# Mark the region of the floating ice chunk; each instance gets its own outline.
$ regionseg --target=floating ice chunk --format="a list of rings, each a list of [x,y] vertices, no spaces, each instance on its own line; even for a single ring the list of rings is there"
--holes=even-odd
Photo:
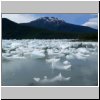
[[[62,49],[66,49],[65,48],[69,47],[69,44],[65,45],[64,43],[64,45],[62,44],[61,43],[59,47]]]
[[[75,55],[77,59],[86,59],[89,55],[90,57],[90,53],[88,49],[86,48],[79,48],[78,47],[77,52]]]
[[[66,70],[70,68],[71,68],[71,66],[70,62],[66,61],[63,62],[64,66],[60,66],[55,64],[58,62],[59,62],[60,58],[55,58],[57,59],[51,58],[53,59],[48,59],[50,60],[46,59],[46,62],[51,63],[52,69],[55,69]]]
[[[67,52],[68,54],[68,50],[66,49],[61,49],[60,53],[66,54]]]
[[[77,51],[78,52],[85,54],[89,54],[89,51],[85,48],[78,48]]]
[[[40,51],[36,51],[36,50],[32,52],[31,56],[34,58],[44,58],[45,56],[45,54]]]
[[[59,53],[59,49],[58,48],[54,48],[54,46],[52,49],[54,53]]]
[[[87,48],[94,48],[95,46],[91,43],[92,44],[88,43],[90,44],[85,44]]]
[[[64,69],[67,70],[72,67],[71,66],[71,65],[66,65],[65,64]]]
[[[87,58],[89,55],[85,55],[80,53],[77,53],[75,54],[77,59],[83,59],[83,60]]]
[[[11,48],[21,47],[20,46],[22,45],[20,43],[16,42],[11,44]]]
[[[63,64],[69,64],[69,61],[64,61]]]
[[[47,78],[47,76],[44,76],[44,79],[40,80],[40,78],[34,78],[36,79],[32,78],[37,82],[42,83],[50,83],[60,81],[68,81],[72,78],[70,77],[66,77],[68,78],[63,77],[61,73],[58,74],[58,75],[50,79]]]
[[[64,61],[63,64],[64,64],[63,69],[68,70],[70,68],[71,68],[72,65],[71,65],[69,61]]]
[[[47,76],[44,76],[44,79],[41,80],[40,78],[35,78],[37,77],[32,78],[34,79],[34,81],[42,83],[44,83],[48,82]]]
[[[54,52],[53,49],[47,49],[48,56],[49,55],[54,55],[59,53]]]
[[[72,78],[70,77],[65,78],[64,80],[68,81]]]
[[[72,65],[69,63],[67,64],[62,66],[56,65],[58,66],[54,66],[54,69],[64,70],[68,70],[69,72],[69,68],[70,70]]]
[[[60,80],[60,82],[63,78],[62,74],[60,72],[58,75],[51,79],[51,81],[56,81]]]
[[[9,54],[4,56],[7,57],[9,57],[13,55],[17,55],[21,56],[22,52],[26,58],[27,57],[29,56],[29,55],[33,57],[34,58],[42,58],[46,56],[51,57],[53,56],[58,57],[63,57],[67,54],[70,54],[65,57],[68,59],[75,59],[73,58],[81,59],[85,59],[91,54],[96,54],[94,53],[98,52],[98,43],[96,42],[73,42],[68,40],[52,39],[45,40],[33,39],[32,40],[28,39],[27,40],[23,39],[24,40],[2,40],[2,46],[3,50],[2,53],[5,54],[3,53],[7,53]]]
[[[40,80],[40,78],[38,78],[34,77],[33,79],[37,82],[41,81]]]
[[[30,57],[31,53],[32,52],[25,52],[24,55],[26,57]]]
[[[50,84],[50,82],[63,81],[67,81],[71,79],[71,77],[66,77],[68,78],[63,77],[61,73],[58,74],[58,75],[50,79],[46,79],[41,81],[43,83],[49,82]]]

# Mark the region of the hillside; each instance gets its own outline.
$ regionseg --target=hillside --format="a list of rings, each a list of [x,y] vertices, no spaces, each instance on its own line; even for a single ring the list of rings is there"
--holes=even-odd
[[[57,18],[51,17],[52,18],[47,17],[43,17],[41,18],[40,18],[36,20],[32,21],[28,23],[23,23],[19,24],[12,21],[8,19],[4,18],[2,18],[2,38],[5,39],[75,39],[92,40],[97,40],[98,38],[98,30],[94,29],[84,26],[75,25],[68,23],[67,23],[63,20],[61,20]]]

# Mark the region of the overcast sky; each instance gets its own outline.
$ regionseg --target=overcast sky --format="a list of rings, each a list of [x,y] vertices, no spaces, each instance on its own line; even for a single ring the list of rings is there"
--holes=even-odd
[[[97,29],[98,27],[98,18],[97,14],[2,14],[2,18],[7,18],[17,23],[24,23],[29,22],[38,18],[43,17],[56,17],[60,19],[62,19],[69,23],[80,25],[87,26]]]

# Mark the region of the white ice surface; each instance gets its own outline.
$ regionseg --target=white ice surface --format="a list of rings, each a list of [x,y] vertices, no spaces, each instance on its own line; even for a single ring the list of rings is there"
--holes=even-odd
[[[45,57],[45,53],[44,55],[43,51],[34,50],[31,54],[32,57],[35,58],[44,58]]]
[[[27,40],[22,39],[24,40],[2,40],[2,47],[3,51],[2,53],[3,55],[1,56],[7,57],[9,56],[13,58],[13,57],[17,57],[18,59],[19,56],[19,58],[24,56],[25,57],[29,56],[27,57],[40,58],[44,58],[46,56],[50,57],[53,56],[61,58],[62,57],[66,57],[66,59],[77,59],[75,58],[80,59],[86,59],[89,55],[97,53],[98,49],[98,43],[96,42],[72,42],[65,39],[61,40],[60,39],[44,40],[35,39],[31,40],[30,38],[30,40],[26,39]],[[17,56],[14,55],[18,55],[18,57]]]

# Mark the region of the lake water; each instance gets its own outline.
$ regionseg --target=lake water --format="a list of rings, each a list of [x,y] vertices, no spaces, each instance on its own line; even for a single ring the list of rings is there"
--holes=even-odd
[[[96,42],[74,42],[66,40],[3,40],[2,43],[2,82],[2,86],[97,86],[98,84],[98,43]]]

